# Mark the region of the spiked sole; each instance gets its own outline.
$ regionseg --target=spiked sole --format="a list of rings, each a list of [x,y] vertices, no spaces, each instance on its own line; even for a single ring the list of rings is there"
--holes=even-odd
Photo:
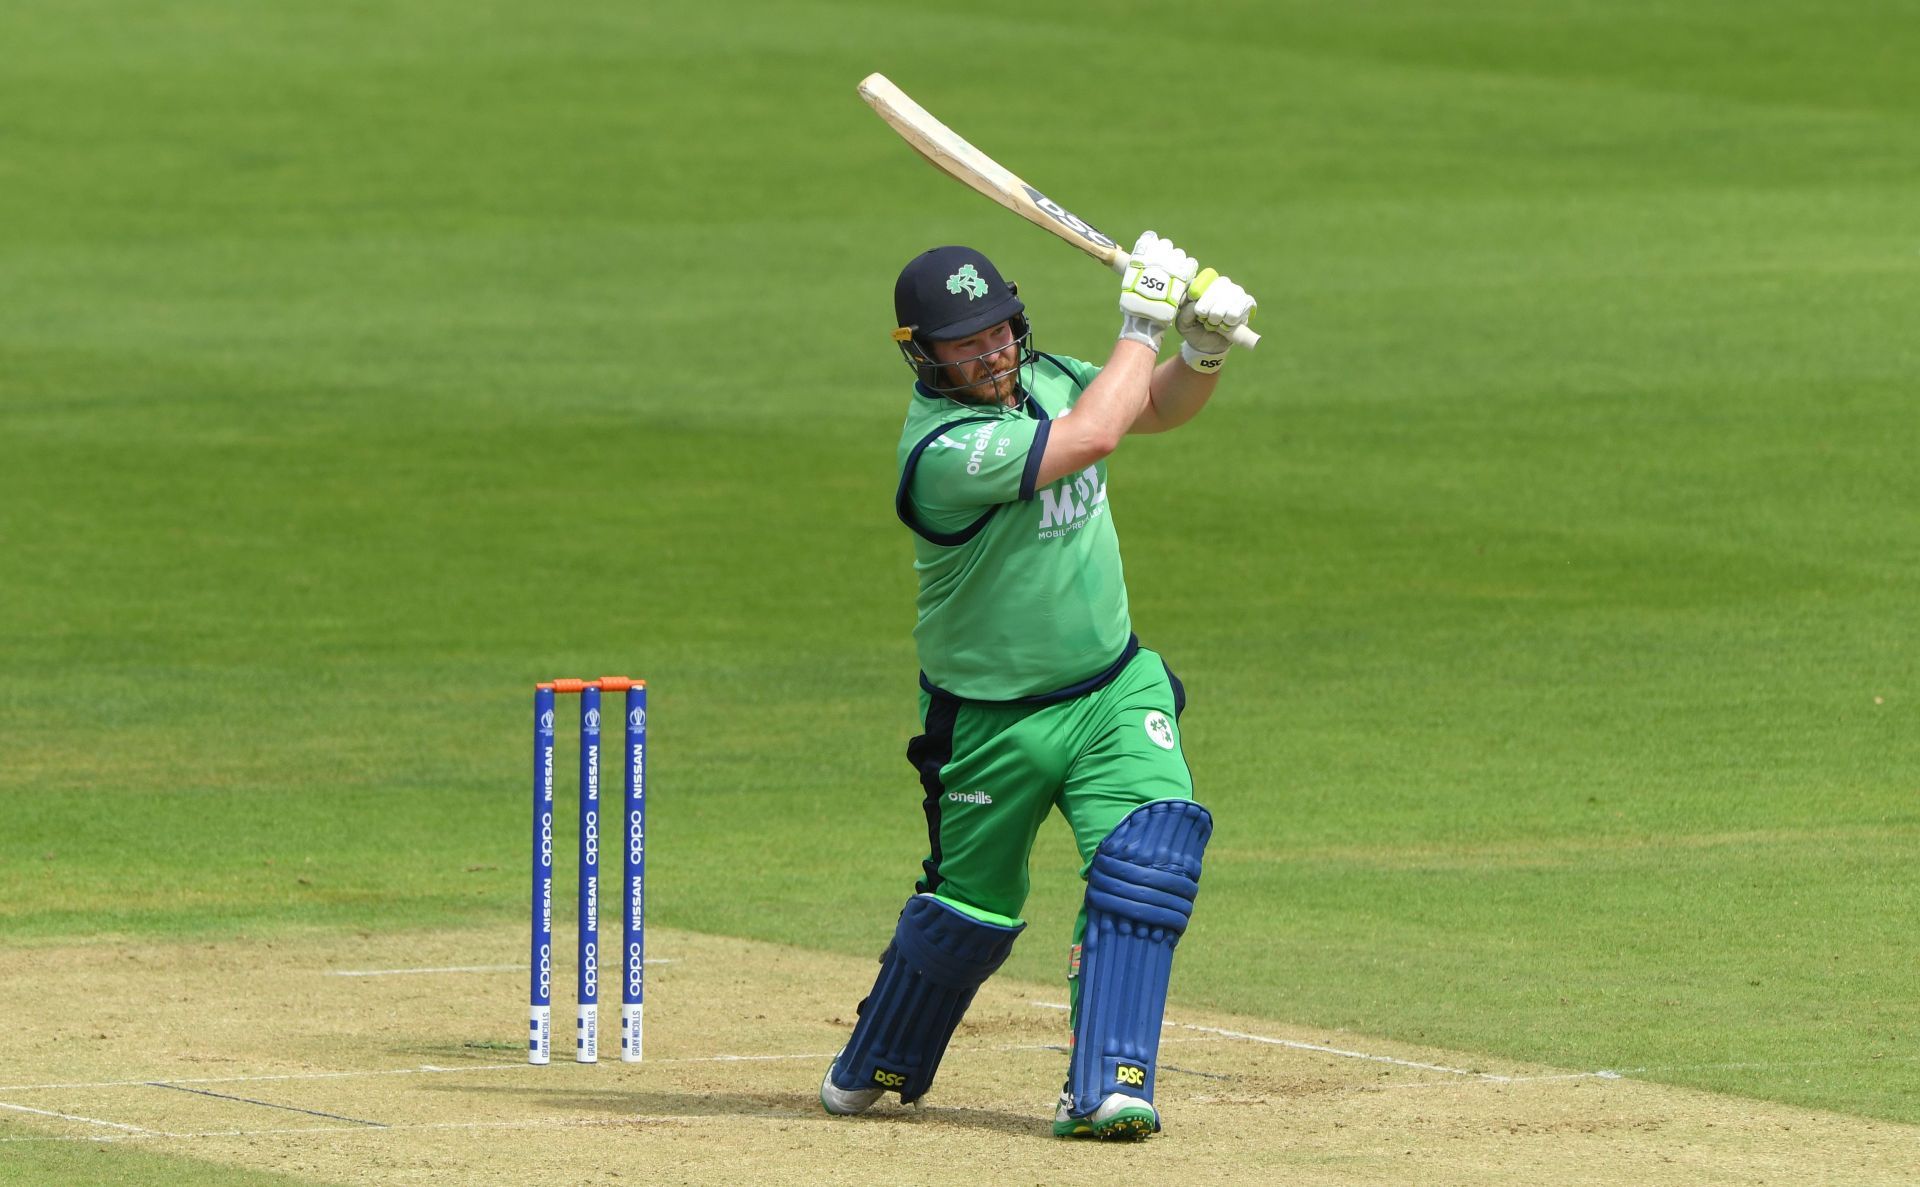
[[[1090,1127],[1094,1136],[1103,1140],[1142,1140],[1157,1132],[1158,1121],[1151,1108],[1127,1108]]]
[[[1159,1131],[1159,1120],[1153,1106],[1143,1103],[1117,1108],[1107,1116],[1083,1117],[1069,1116],[1064,1100],[1056,1114],[1052,1129],[1053,1136],[1060,1138],[1092,1138],[1104,1140],[1129,1141],[1144,1139]]]

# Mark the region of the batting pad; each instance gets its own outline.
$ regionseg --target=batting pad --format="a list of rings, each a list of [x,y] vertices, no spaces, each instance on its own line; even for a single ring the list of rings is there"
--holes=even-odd
[[[1089,1116],[1109,1094],[1118,1092],[1152,1101],[1156,1058],[1174,950],[1187,925],[1197,891],[1202,855],[1213,828],[1209,812],[1189,800],[1160,800],[1133,810],[1101,843],[1088,870],[1086,895],[1087,922],[1081,950],[1079,1004],[1069,1076],[1074,1116]]]
[[[1001,926],[977,920],[928,893],[910,898],[901,913],[893,940],[881,957],[881,969],[872,991],[859,1007],[859,1019],[847,1046],[835,1061],[831,1080],[845,1090],[876,1088],[898,1092],[904,1104],[918,1099],[931,1084],[947,1044],[980,985],[1003,964],[1024,924]]]

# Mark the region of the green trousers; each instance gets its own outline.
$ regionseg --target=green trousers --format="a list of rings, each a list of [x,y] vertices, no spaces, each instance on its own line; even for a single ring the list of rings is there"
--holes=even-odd
[[[1157,654],[1142,648],[1110,682],[1090,692],[1050,704],[1032,705],[974,702],[922,691],[923,733],[910,744],[907,755],[921,773],[930,847],[918,887],[983,917],[1016,922],[1029,892],[1029,858],[1038,829],[1051,811],[1057,808],[1074,833],[1083,877],[1099,844],[1128,813],[1153,800],[1193,798],[1191,776],[1180,747],[1178,716],[1185,702],[1183,689]]]

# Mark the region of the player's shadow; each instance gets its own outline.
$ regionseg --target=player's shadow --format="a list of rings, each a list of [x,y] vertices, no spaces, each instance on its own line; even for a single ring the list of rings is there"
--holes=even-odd
[[[930,1125],[985,1130],[1010,1136],[1051,1137],[1049,1126],[1032,1114],[963,1107],[880,1107],[855,1119],[827,1115],[815,1097],[776,1093],[695,1093],[640,1090],[465,1084],[447,1082],[421,1086],[428,1091],[475,1096],[512,1096],[539,1102],[570,1120],[594,1114],[611,1119],[661,1117],[724,1117],[853,1125]]]

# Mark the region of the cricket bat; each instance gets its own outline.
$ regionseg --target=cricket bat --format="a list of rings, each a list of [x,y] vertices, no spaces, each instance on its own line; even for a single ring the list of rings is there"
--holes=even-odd
[[[1124,273],[1129,252],[1099,230],[1049,198],[940,122],[887,78],[876,72],[866,77],[857,87],[861,96],[913,149],[944,173],[1090,255],[1117,273]],[[1253,348],[1260,337],[1245,325],[1235,328],[1230,337],[1236,345]]]

